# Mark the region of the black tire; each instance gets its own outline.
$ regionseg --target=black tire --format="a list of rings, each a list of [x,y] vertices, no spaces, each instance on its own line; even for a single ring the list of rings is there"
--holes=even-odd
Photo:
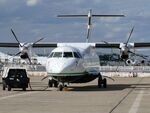
[[[107,79],[105,77],[103,80],[103,87],[106,88],[107,88]]]
[[[5,81],[1,82],[3,83],[3,90],[6,90],[6,85]]]
[[[63,85],[59,85],[58,88],[59,91],[62,91],[63,89]]]
[[[54,87],[57,88],[58,86],[58,82],[54,80]]]
[[[8,91],[11,91],[11,88],[8,84]]]
[[[48,85],[49,87],[53,87],[53,81],[51,80],[49,80]]]
[[[3,90],[6,90],[6,87],[3,83]]]
[[[98,88],[101,88],[102,82],[102,77],[100,77],[102,76],[98,77]]]
[[[22,90],[25,91],[26,91],[26,87],[23,87]]]

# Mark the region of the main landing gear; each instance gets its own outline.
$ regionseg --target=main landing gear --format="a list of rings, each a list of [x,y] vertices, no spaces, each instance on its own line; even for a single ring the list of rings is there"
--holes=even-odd
[[[58,88],[59,91],[63,91],[64,88],[67,88],[67,85],[63,83],[59,83]]]
[[[59,91],[61,91],[65,88],[67,88],[67,85],[65,83],[61,82],[59,82],[53,79],[54,78],[49,78],[48,85],[49,87],[53,87],[58,88]]]
[[[102,88],[107,88],[107,79],[105,78],[103,79],[101,75],[98,77],[98,86],[99,88],[104,87]]]
[[[58,81],[57,81],[53,79],[49,79],[48,84],[49,87],[56,87],[57,89],[58,85]]]

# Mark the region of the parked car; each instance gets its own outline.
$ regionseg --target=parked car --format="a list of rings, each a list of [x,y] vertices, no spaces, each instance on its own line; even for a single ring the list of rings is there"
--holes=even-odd
[[[10,91],[11,91],[12,88],[22,88],[24,92],[25,90],[26,92],[26,88],[28,88],[29,82],[30,80],[28,76],[27,77],[27,72],[25,68],[17,67],[5,67],[3,72],[2,79],[3,89],[4,91],[7,87],[9,92]]]

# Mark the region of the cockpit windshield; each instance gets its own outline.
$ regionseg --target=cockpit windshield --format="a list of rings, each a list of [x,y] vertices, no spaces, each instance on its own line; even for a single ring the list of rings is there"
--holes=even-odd
[[[53,58],[54,57],[58,57],[58,58],[62,57],[62,52],[54,52]]]
[[[47,57],[49,58],[53,57],[54,52],[53,52]]]
[[[74,57],[77,58],[82,58],[82,57],[79,52],[72,52],[74,53]]]
[[[82,58],[81,54],[78,52],[52,52],[49,56],[49,58]]]
[[[64,52],[63,55],[64,58],[68,57],[66,58],[70,57],[74,57],[73,56],[72,52]]]

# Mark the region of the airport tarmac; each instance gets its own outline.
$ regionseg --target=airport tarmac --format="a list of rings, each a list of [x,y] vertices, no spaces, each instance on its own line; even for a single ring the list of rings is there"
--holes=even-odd
[[[27,91],[23,91],[20,89],[15,89],[9,92],[7,90],[3,91],[1,86],[0,93],[0,113],[150,113],[150,78],[114,78],[115,80],[116,81],[108,80],[108,88],[104,89],[104,88],[99,89],[97,86],[97,80],[84,84],[70,84],[69,88],[67,90],[63,91],[57,91],[57,89],[53,88],[47,88],[47,80],[41,81],[41,77],[32,77],[31,80],[31,85],[33,90],[31,91],[29,87]]]

